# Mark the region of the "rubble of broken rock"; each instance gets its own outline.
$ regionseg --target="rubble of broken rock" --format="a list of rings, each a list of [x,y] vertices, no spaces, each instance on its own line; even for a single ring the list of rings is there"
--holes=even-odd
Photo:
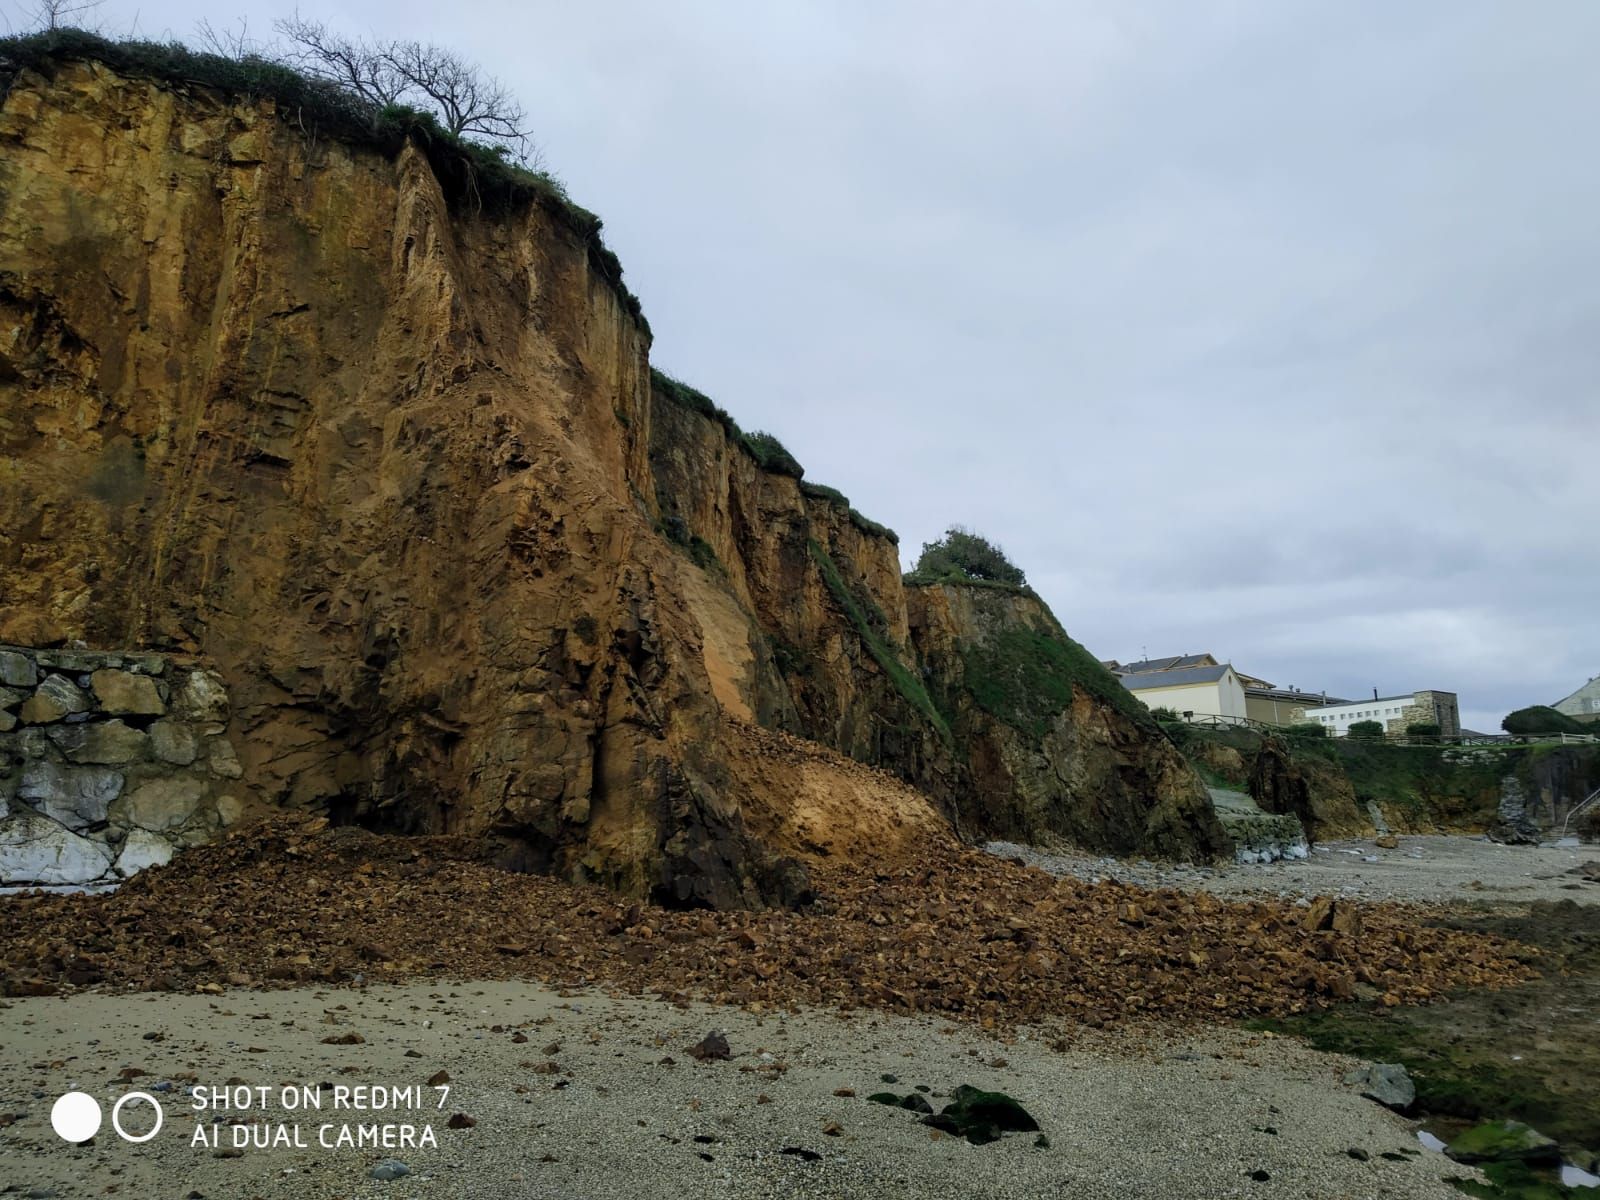
[[[1494,936],[1428,926],[1405,908],[1321,900],[1308,906],[1065,880],[969,849],[937,849],[919,866],[885,873],[825,864],[811,869],[816,902],[802,911],[679,911],[633,902],[596,887],[498,870],[469,839],[384,836],[286,815],[245,827],[138,875],[112,894],[0,896],[0,982],[8,995],[35,995],[88,986],[149,991],[389,981],[412,977],[513,978],[762,1007],[814,1004],[924,1012],[1001,1027],[1058,1017],[1097,1026],[1131,1017],[1285,1015],[1363,993],[1388,1005],[1423,1002],[1454,986],[1503,986],[1527,977],[1533,950]]]

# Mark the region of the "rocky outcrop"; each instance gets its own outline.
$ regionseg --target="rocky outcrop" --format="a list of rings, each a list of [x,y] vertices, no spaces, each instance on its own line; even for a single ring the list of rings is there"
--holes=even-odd
[[[1046,606],[1033,595],[990,587],[941,584],[908,589],[910,632],[930,688],[964,754],[968,789],[952,800],[964,825],[991,837],[1027,842],[1065,839],[1102,852],[1155,854],[1180,859],[1208,859],[1232,850],[1201,782],[1147,713],[1095,659],[1066,635]]]
[[[1249,767],[1248,792],[1262,810],[1269,813],[1293,815],[1300,821],[1309,842],[1364,833],[1368,827],[1348,778],[1326,760],[1311,756],[1295,757],[1286,743],[1276,736],[1264,735]]]
[[[500,845],[502,861],[688,905],[782,903],[804,888],[768,807],[784,799],[747,790],[750,729],[763,726],[813,740],[914,784],[971,833],[991,819],[1085,837],[1091,845],[1194,857],[1214,848],[1193,778],[1153,734],[1088,691],[1068,697],[1044,734],[1017,739],[969,714],[958,680],[942,685],[956,723],[936,704],[917,658],[894,542],[831,497],[761,467],[721,423],[651,390],[648,333],[573,227],[540,203],[494,211],[441,180],[415,144],[388,153],[331,140],[267,99],[118,74],[96,61],[61,61],[15,74],[0,108],[0,527],[0,639],[204,655],[228,687],[242,778],[264,804],[314,808],[378,830],[478,834]],[[181,731],[156,731],[149,695],[90,682],[29,698],[65,721],[92,696],[174,766],[191,750]],[[1047,815],[1063,795],[1072,818]]]
[[[152,864],[169,860],[177,848],[204,841],[245,814],[252,797],[228,734],[229,704],[222,680],[199,664],[162,655],[0,647],[0,798],[0,886],[87,886],[118,881]]]

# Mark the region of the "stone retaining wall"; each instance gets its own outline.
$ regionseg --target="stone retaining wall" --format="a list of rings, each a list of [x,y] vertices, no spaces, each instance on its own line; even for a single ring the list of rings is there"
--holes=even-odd
[[[241,766],[228,737],[229,699],[220,677],[196,664],[162,654],[0,647],[0,886],[77,886],[114,883],[147,866],[168,861],[176,848],[208,840],[242,814]]]

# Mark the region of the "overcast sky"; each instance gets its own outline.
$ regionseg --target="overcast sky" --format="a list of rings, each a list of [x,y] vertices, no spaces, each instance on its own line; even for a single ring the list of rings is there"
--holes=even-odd
[[[747,427],[775,431],[808,469],[900,533],[906,558],[953,521],[1001,542],[1074,635],[1102,658],[1207,651],[1276,683],[1357,696],[1433,687],[1459,692],[1464,723],[1489,731],[1509,708],[1554,701],[1600,671],[1600,158],[1593,147],[1600,120],[1600,4],[1593,0],[1141,3],[655,3],[303,4],[342,31],[439,40],[482,62],[521,95],[549,168],[598,213],[655,330],[655,364],[709,392]],[[243,17],[262,35],[291,5],[112,1],[97,16],[108,30],[191,37],[197,20]]]

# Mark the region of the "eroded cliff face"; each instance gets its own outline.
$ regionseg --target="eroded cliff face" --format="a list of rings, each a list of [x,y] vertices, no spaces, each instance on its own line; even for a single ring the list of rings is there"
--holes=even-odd
[[[336,818],[399,831],[483,833],[503,842],[505,861],[680,902],[717,906],[791,900],[804,886],[793,859],[832,851],[787,814],[758,724],[890,770],[978,833],[987,819],[966,795],[976,775],[957,731],[929,698],[894,548],[836,506],[760,469],[715,422],[650,393],[647,337],[567,227],[537,206],[505,215],[450,204],[424,157],[413,148],[391,157],[311,137],[271,102],[122,77],[93,62],[61,62],[50,78],[23,71],[0,106],[0,641],[200,654],[227,680],[242,774],[239,794],[252,804],[323,807]],[[1173,824],[1144,811],[1178,805],[1188,785],[1163,752],[1085,696],[1045,757],[1076,789],[1119,780],[1113,793],[1080,803],[1117,828],[1095,845],[1137,841],[1136,826],[1154,831],[1142,851],[1179,850]],[[861,827],[895,831],[883,853],[915,854],[919,839],[948,836],[902,793],[840,782],[878,808]],[[815,749],[812,776],[844,780],[854,768]],[[1136,778],[1154,788],[1125,816]]]
[[[965,750],[969,790],[955,798],[964,823],[988,836],[1026,842],[1062,839],[1105,852],[1206,860],[1232,851],[1200,779],[1132,697],[1085,651],[1068,638],[1046,606],[1030,594],[977,586],[935,585],[908,589],[910,631],[934,693],[946,712],[958,744]]]

